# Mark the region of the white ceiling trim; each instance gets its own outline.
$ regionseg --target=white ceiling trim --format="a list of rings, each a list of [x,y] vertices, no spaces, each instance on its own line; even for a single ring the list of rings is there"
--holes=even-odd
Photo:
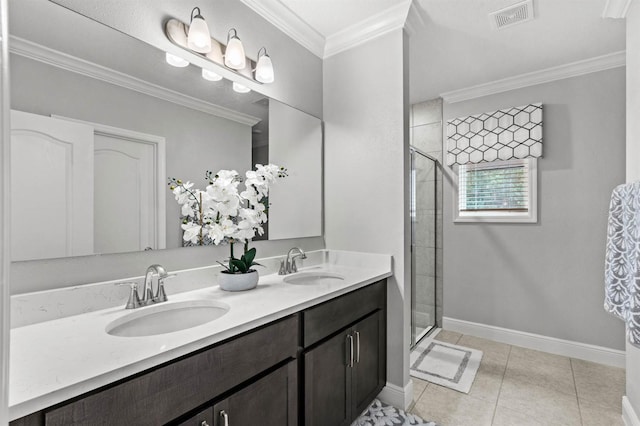
[[[331,35],[327,37],[324,49],[324,59],[336,54],[367,42],[396,29],[404,27],[411,2],[411,0],[406,0],[401,3],[378,13],[345,29]]]
[[[602,16],[604,18],[611,18],[618,19],[625,18],[632,1],[633,0],[607,0]]]
[[[204,101],[140,79],[118,71],[49,48],[15,36],[10,36],[9,49],[11,53],[15,54],[69,71],[122,87],[195,110],[250,126],[257,124],[260,120],[259,118]]]
[[[542,70],[524,74],[470,87],[443,93],[440,95],[446,103],[454,103],[517,89],[582,75],[614,68],[625,66],[626,62],[626,57],[625,50],[613,53]]]
[[[322,58],[324,54],[325,44],[325,38],[305,21],[278,0],[240,0],[246,5],[261,16],[318,57]]]

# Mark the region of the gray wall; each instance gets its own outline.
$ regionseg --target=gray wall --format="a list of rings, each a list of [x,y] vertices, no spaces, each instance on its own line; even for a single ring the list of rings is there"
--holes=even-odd
[[[406,46],[400,29],[369,42],[326,59],[324,67],[325,173],[325,235],[327,248],[393,254],[393,276],[388,281],[388,349],[387,378],[390,383],[403,388],[408,381],[409,313],[409,292],[408,223],[408,125],[409,109],[404,74],[409,70],[404,63],[407,57],[403,52]],[[374,67],[364,65],[381,52],[385,52],[385,60]]]
[[[618,68],[444,106],[444,120],[536,102],[543,102],[544,156],[538,161],[538,224],[453,224],[453,191],[451,175],[444,178],[444,317],[479,323],[617,349],[624,349],[622,323],[603,310],[603,294],[604,258],[608,209],[611,190],[624,181],[625,142],[625,69]]]
[[[640,114],[640,59],[640,4],[636,1],[631,6],[627,18],[627,99],[626,123],[627,135],[626,151],[627,157],[626,181],[630,182],[640,180],[640,122],[638,118]],[[627,396],[637,416],[640,416],[640,348],[632,346],[627,340],[626,345],[627,354],[626,363],[626,388]]]
[[[251,127],[225,119],[191,109],[166,101],[19,56],[11,54],[11,105],[12,109],[48,116],[58,115],[165,137],[166,143],[166,176],[194,182],[198,188],[205,189],[205,170],[235,169],[241,173],[252,168],[251,159]],[[182,231],[180,227],[180,207],[166,188],[167,220],[167,248],[177,248],[182,246]]]

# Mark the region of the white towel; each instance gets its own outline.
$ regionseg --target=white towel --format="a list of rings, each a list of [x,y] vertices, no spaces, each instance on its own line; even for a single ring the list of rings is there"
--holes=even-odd
[[[608,225],[605,266],[605,310],[622,319],[626,323],[629,341],[636,346],[640,346],[640,182],[617,186],[614,190],[611,197]]]

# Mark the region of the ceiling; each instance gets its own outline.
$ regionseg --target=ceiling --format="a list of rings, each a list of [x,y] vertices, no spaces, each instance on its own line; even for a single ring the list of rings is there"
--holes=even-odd
[[[241,0],[254,9],[310,50],[322,57],[331,56],[390,30],[402,27],[407,20],[410,31],[410,102],[414,103],[435,98],[443,93],[621,51],[625,48],[625,20],[601,18],[608,0],[534,0],[534,20],[498,30],[492,28],[487,14],[519,2],[520,0],[382,0],[259,0]],[[612,0],[613,4],[623,0]]]

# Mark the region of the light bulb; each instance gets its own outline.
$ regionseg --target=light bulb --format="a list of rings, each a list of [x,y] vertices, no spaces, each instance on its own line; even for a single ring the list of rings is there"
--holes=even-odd
[[[246,93],[250,92],[250,89],[247,87],[239,83],[235,82],[233,82],[233,90],[239,93]]]
[[[196,6],[192,12],[191,21],[187,39],[187,45],[192,50],[201,53],[208,53],[211,49],[211,36],[209,32],[208,26],[204,19],[200,14],[200,9]]]
[[[203,68],[202,71],[202,78],[209,81],[218,81],[222,80],[222,76],[212,71]]]
[[[238,70],[245,68],[246,64],[246,61],[244,49],[241,40],[237,37],[237,33],[235,29],[231,29],[228,34],[227,45],[226,49],[225,54],[224,62],[227,67],[232,68]],[[230,35],[233,30],[233,36]]]
[[[257,56],[259,56],[255,71],[255,77],[257,81],[264,83],[272,83],[274,80],[274,72],[272,62],[269,56],[266,52],[266,49],[262,48],[264,49],[264,54],[260,55],[260,50]]]
[[[188,61],[180,57],[175,55],[168,52],[166,52],[166,62],[171,65],[177,67],[185,67],[189,65]]]

